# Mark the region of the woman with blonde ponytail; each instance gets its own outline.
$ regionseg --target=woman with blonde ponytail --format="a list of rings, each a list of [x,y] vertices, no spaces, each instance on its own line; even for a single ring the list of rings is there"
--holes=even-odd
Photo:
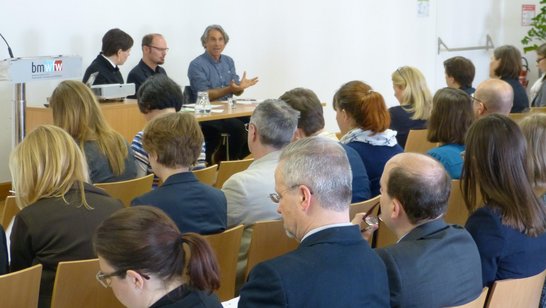
[[[379,194],[379,181],[386,163],[391,157],[404,151],[396,141],[396,132],[389,129],[390,121],[390,116],[383,98],[381,94],[373,90],[370,86],[363,82],[359,81],[352,81],[343,85],[335,94],[333,100],[333,107],[336,112],[336,120],[343,136],[340,142],[354,148],[359,154],[366,168],[370,181],[370,188],[372,197]]]
[[[175,223],[159,208],[147,206],[123,208],[107,219],[97,228],[94,238],[95,250],[99,258],[100,270],[95,278],[105,287],[111,287],[115,295],[121,303],[130,308],[159,307],[222,307],[214,292],[219,286],[219,271],[215,256],[205,239],[194,233],[181,234]]]

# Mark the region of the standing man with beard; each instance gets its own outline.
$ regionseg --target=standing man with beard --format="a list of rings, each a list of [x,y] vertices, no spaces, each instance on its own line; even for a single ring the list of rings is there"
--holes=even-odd
[[[165,63],[165,57],[169,49],[167,45],[166,41],[162,35],[157,33],[152,33],[144,36],[142,40],[142,58],[138,64],[130,72],[128,76],[127,83],[135,83],[135,95],[129,98],[136,98],[136,94],[141,86],[148,77],[157,74],[167,74],[164,68],[160,66]]]

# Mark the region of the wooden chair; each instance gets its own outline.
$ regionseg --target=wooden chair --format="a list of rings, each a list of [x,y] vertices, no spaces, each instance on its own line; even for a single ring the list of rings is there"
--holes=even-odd
[[[531,107],[530,110],[531,112],[536,113],[546,113],[546,107]]]
[[[531,114],[532,113],[526,112],[524,113],[511,113],[508,115],[514,122],[518,122],[527,116]]]
[[[192,171],[193,173],[197,178],[200,182],[214,187],[215,181],[216,183],[218,165],[214,163],[214,165],[204,168]]]
[[[484,287],[479,297],[472,301],[466,304],[458,306],[454,306],[450,308],[483,308],[486,301],[489,289],[488,287]]]
[[[59,262],[58,265],[53,290],[51,308],[67,308],[71,307],[86,308],[113,307],[111,308],[124,307],[116,298],[111,289],[103,287],[96,279],[96,275],[99,270],[99,264],[98,259]]]
[[[538,307],[539,302],[546,275],[546,269],[544,271],[534,276],[525,278],[500,280],[496,281],[491,288],[487,300],[486,307],[496,308],[527,307]]]
[[[4,228],[4,229],[8,228],[9,225],[13,218],[18,214],[20,210],[16,203],[15,197],[13,196],[8,196],[5,201],[5,203],[2,214],[2,219],[0,222]]]
[[[240,225],[218,234],[204,236],[216,254],[220,270],[220,287],[216,292],[222,302],[231,299],[235,296],[235,287],[237,272],[237,266],[238,258],[244,226]]]
[[[297,248],[299,244],[295,239],[289,238],[286,234],[282,220],[257,221],[252,227],[252,234],[248,253],[247,264],[245,272],[245,281],[252,269],[255,265],[261,262],[284,254]]]
[[[354,203],[350,205],[350,220],[352,220],[357,213],[366,212],[374,205],[379,202],[380,198],[380,195],[377,196],[372,198],[371,199],[356,203]],[[374,210],[375,213],[370,214],[372,215],[377,214],[378,207]]]
[[[40,283],[42,272],[42,264],[37,264],[37,265],[15,272],[0,276],[0,307],[37,307],[38,303]]]
[[[428,129],[422,129],[420,130],[410,130],[408,136],[405,146],[404,151],[407,152],[412,152],[426,154],[427,151],[438,146],[438,144],[430,142],[427,139]]]
[[[397,236],[381,221],[379,221],[379,227],[377,231],[376,229],[375,236],[376,238],[375,243],[376,243],[374,248],[382,248],[396,243],[398,240]]]
[[[221,161],[219,165],[217,177],[214,187],[221,188],[225,181],[234,174],[243,171],[247,169],[250,164],[255,160],[253,159],[246,159],[242,160],[226,161]]]
[[[147,192],[151,191],[153,182],[154,174],[150,174],[143,177],[125,181],[114,182],[110,183],[96,183],[95,186],[100,188],[104,190],[114,198],[121,200],[125,207],[129,207],[133,199]]]
[[[341,138],[345,135],[340,132],[337,132],[335,133],[337,138],[339,139],[337,140],[341,140]]]
[[[460,225],[464,226],[469,216],[469,213],[467,209],[465,204],[460,186],[460,180],[452,180],[451,185],[451,192],[449,197],[447,210],[444,219],[447,223]]]

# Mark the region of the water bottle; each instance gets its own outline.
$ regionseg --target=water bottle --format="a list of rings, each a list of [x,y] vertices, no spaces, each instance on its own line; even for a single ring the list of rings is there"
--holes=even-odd
[[[204,91],[202,92],[198,92],[198,95],[197,100],[195,106],[195,113],[210,113],[211,111],[211,106],[208,95],[208,92]]]

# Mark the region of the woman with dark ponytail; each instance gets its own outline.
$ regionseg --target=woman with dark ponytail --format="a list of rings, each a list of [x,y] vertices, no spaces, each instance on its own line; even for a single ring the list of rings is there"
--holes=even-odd
[[[160,209],[148,206],[139,206],[122,209],[107,219],[98,227],[94,237],[95,250],[99,258],[100,270],[97,274],[97,280],[105,287],[112,287],[114,293],[121,303],[128,307],[221,307],[219,300],[212,292],[219,287],[219,271],[215,256],[207,242],[201,237],[194,233],[181,234],[175,223]]]
[[[342,135],[340,142],[354,148],[359,154],[366,168],[370,181],[370,188],[372,197],[379,195],[379,181],[386,163],[391,157],[404,151],[397,142],[396,136],[397,132],[389,129],[390,123],[390,115],[388,111],[382,95],[374,90],[364,82],[358,81],[352,81],[343,85],[335,94],[333,100],[333,106],[336,112],[336,119]]]

